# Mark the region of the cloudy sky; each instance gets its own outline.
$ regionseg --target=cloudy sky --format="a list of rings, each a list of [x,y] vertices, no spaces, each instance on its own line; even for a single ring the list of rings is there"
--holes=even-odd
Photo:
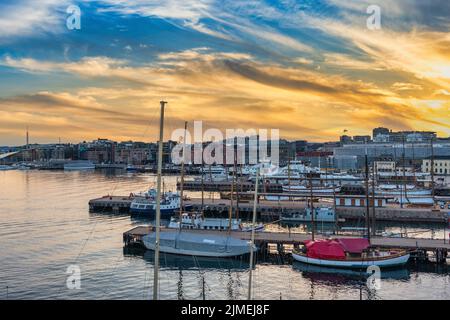
[[[203,120],[205,128],[278,128],[282,137],[318,141],[335,140],[346,128],[349,135],[368,134],[375,126],[386,126],[393,129],[433,130],[442,136],[450,136],[450,2],[446,0],[269,0],[104,0],[100,1],[34,0],[2,0],[0,6],[0,145],[24,144],[25,127],[29,126],[33,142],[79,141],[100,138],[124,140],[156,141],[159,102],[162,98],[169,102],[166,115],[167,137],[173,129],[182,127],[184,121]],[[66,27],[67,7],[73,3],[81,8],[81,30],[70,30]],[[381,7],[381,30],[369,30],[366,25],[368,6],[373,4]]]

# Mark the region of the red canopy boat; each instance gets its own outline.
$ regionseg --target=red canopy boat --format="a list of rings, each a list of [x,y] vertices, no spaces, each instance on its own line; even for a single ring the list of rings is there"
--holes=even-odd
[[[310,264],[326,266],[350,268],[360,268],[375,265],[382,267],[396,266],[405,264],[409,258],[409,253],[401,250],[393,251],[395,250],[369,250],[370,244],[368,240],[364,238],[340,238],[336,239],[324,239],[312,241],[311,240],[305,241],[304,251],[293,251],[293,257],[295,260]]]

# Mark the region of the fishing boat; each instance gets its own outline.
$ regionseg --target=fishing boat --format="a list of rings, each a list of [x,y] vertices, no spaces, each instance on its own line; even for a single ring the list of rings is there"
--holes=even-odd
[[[340,238],[338,239],[331,239],[311,240],[305,241],[302,250],[294,250],[292,255],[295,260],[304,263],[320,266],[340,268],[365,268],[374,265],[380,267],[391,267],[405,265],[409,259],[410,255],[406,250],[387,250],[371,249],[369,241],[364,238]]]
[[[64,170],[68,171],[85,170],[93,170],[95,169],[95,165],[92,161],[84,160],[74,160],[64,164]]]
[[[335,211],[330,207],[318,207],[314,209],[314,222],[327,222],[334,223],[336,220]],[[309,207],[304,209],[304,211],[300,213],[283,214],[280,219],[283,222],[311,222],[311,210]]]
[[[130,208],[130,212],[133,214],[137,214],[153,216],[156,212],[156,203],[157,193],[155,189],[150,189],[145,196],[136,196],[131,203]],[[180,209],[180,197],[178,194],[170,192],[166,192],[162,194],[160,203],[161,217],[165,219],[169,219],[174,213]]]
[[[243,255],[249,253],[250,249],[250,245],[247,241],[234,238],[230,236],[212,234],[198,233],[187,230],[183,231],[171,229],[161,229],[159,244],[159,251],[161,252],[174,254],[207,257],[233,257]],[[153,232],[143,237],[143,242],[146,248],[151,250],[155,250],[155,233]]]
[[[247,227],[243,225],[241,219],[231,219],[213,218],[206,218],[200,213],[183,213],[181,216],[181,227],[180,224],[179,218],[175,216],[171,218],[168,228],[179,229],[177,228],[188,229],[212,230],[227,231],[240,231],[249,232],[253,229],[251,227]],[[255,231],[259,232],[264,230],[264,225],[260,224],[255,227]]]

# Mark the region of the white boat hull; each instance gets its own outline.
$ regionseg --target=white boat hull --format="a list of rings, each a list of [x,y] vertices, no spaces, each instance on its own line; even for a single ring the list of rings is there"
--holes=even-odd
[[[213,235],[209,235],[188,231],[182,231],[168,230],[160,233],[160,244],[159,251],[172,254],[205,257],[232,257],[239,256],[250,253],[250,243],[246,241],[232,238],[226,233],[222,235],[217,234]],[[146,248],[151,250],[155,250],[155,233],[151,233],[143,237],[143,242]],[[252,248],[256,251],[256,246]]]
[[[250,252],[250,248],[249,250],[238,253],[234,252],[208,252],[204,251],[188,250],[178,249],[173,247],[167,246],[160,246],[160,252],[178,255],[184,255],[202,257],[223,257],[221,258],[239,256]],[[147,242],[147,243],[144,242],[146,248],[150,250],[155,250],[155,246],[154,243]]]
[[[343,268],[363,268],[371,266],[388,267],[398,266],[406,264],[409,259],[410,254],[400,255],[402,256],[396,256],[392,258],[388,258],[380,260],[360,260],[356,261],[344,260],[327,260],[307,257],[303,255],[292,253],[293,258],[297,261],[309,264],[320,266],[332,267]]]

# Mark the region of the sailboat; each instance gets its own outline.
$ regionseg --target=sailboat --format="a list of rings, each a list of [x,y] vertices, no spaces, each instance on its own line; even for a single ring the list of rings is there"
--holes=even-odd
[[[191,213],[183,212],[181,218],[181,225],[178,217],[172,217],[168,226],[168,228],[178,229],[179,228],[188,229],[209,230],[213,230],[228,231],[231,225],[231,231],[237,231],[250,232],[252,229],[252,227],[244,225],[241,219],[232,219],[231,222],[225,218],[206,218],[200,213]],[[255,227],[256,232],[264,231],[264,225],[261,223]]]
[[[410,255],[406,250],[388,250],[372,249],[370,246],[370,232],[368,190],[368,163],[366,154],[366,195],[367,206],[366,208],[367,238],[350,238],[324,239],[314,240],[314,227],[313,229],[312,240],[305,241],[301,250],[293,250],[292,255],[293,259],[300,262],[308,264],[328,267],[347,268],[364,268],[369,266],[388,267],[400,266],[406,264],[409,259]]]
[[[230,257],[237,256],[249,253],[249,245],[247,241],[234,238],[229,234],[225,235],[201,232],[198,230],[183,230],[181,227],[177,229],[165,228],[160,228],[161,208],[161,187],[162,147],[164,120],[164,107],[166,102],[162,101],[161,106],[160,132],[158,162],[157,188],[156,205],[156,225],[153,231],[143,237],[143,242],[146,248],[151,250],[155,250],[155,256],[161,252],[174,254],[207,257]],[[159,260],[155,258],[155,269]],[[181,199],[184,197],[181,192]]]
[[[218,234],[206,234],[189,231],[180,232],[179,230],[169,229],[161,229],[159,248],[160,252],[182,255],[205,257],[218,257],[218,258],[239,256],[249,253],[249,245],[247,241],[242,240],[231,237]],[[143,241],[146,248],[151,250],[155,250],[155,243],[156,237],[155,233],[151,233],[143,237]]]
[[[303,250],[299,251],[293,251],[292,255],[295,260],[301,262],[314,265],[330,267],[353,268],[364,268],[373,265],[381,267],[392,267],[407,264],[410,254],[403,250],[369,250],[370,244],[367,239],[349,238],[341,238],[337,239],[311,240],[305,241]]]

